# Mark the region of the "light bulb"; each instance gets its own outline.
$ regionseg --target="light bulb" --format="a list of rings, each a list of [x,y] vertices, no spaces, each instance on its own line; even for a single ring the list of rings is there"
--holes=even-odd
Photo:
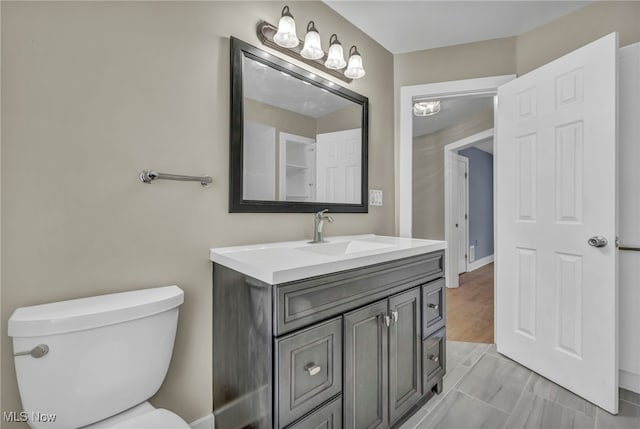
[[[363,64],[362,58],[357,49],[355,45],[350,48],[349,54],[349,59],[347,68],[344,73],[345,76],[352,79],[357,79],[363,77],[366,73]]]
[[[307,32],[305,37],[304,46],[300,53],[304,58],[311,59],[313,60],[322,58],[324,56],[324,52],[321,47],[321,39],[319,34],[315,26],[313,21],[310,21],[307,26]]]
[[[344,68],[346,66],[346,62],[344,59],[344,55],[342,46],[339,41],[336,34],[332,34],[330,41],[330,45],[329,50],[325,64],[327,68],[336,70]]]
[[[293,48],[299,45],[299,40],[296,33],[295,20],[289,11],[289,7],[285,6],[282,11],[282,15],[279,22],[277,32],[273,38],[274,42],[280,46],[287,48]]]

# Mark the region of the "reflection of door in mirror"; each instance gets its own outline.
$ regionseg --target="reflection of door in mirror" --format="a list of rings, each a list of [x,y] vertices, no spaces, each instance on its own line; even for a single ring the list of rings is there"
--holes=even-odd
[[[275,199],[275,128],[273,127],[251,121],[244,121],[244,127],[245,143],[243,147],[243,194],[245,199],[250,200],[271,200]]]
[[[288,133],[280,132],[279,159],[279,200],[284,201],[315,201],[315,183],[316,179],[315,175],[316,165],[315,142],[313,139]]]
[[[317,134],[317,201],[329,201],[339,203],[360,203],[361,183],[361,173],[360,169],[361,157],[361,128],[349,130]]]

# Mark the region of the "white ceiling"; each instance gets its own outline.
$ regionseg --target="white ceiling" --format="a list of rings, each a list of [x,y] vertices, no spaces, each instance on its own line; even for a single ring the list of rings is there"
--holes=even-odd
[[[430,134],[453,125],[463,120],[479,110],[493,107],[493,96],[471,96],[467,97],[456,97],[441,100],[441,110],[437,115],[422,117],[412,116],[413,119],[412,124],[414,137]]]
[[[248,58],[244,58],[243,65],[243,89],[245,97],[267,104],[317,119],[331,113],[353,105],[354,103],[333,93],[315,86],[285,73]]]
[[[425,0],[403,1],[376,1],[322,0],[330,7],[394,54],[519,35],[588,4],[593,1],[522,1],[518,0],[504,1],[429,1]]]

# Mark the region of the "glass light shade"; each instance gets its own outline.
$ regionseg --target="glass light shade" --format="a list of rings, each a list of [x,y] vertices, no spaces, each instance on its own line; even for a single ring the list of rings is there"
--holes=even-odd
[[[440,112],[440,101],[428,101],[424,102],[418,102],[414,104],[413,109],[414,115],[423,117],[428,116],[434,115]]]
[[[363,77],[366,73],[364,69],[363,64],[362,58],[357,50],[354,45],[350,50],[350,54],[347,68],[344,73],[345,76],[352,79],[357,79]]]
[[[336,35],[334,33],[330,39],[330,45],[329,50],[325,64],[327,68],[336,70],[344,68],[346,66],[346,62],[344,59],[344,55],[342,46],[338,40]]]
[[[274,42],[280,46],[287,48],[293,48],[299,45],[299,40],[297,36],[295,22],[292,15],[289,12],[288,6],[285,6],[282,11],[282,15],[279,22],[277,32],[273,38]]]
[[[324,52],[321,47],[321,40],[320,36],[318,32],[314,30],[309,30],[305,37],[304,46],[300,53],[304,58],[311,59],[313,60],[322,58],[324,56]]]

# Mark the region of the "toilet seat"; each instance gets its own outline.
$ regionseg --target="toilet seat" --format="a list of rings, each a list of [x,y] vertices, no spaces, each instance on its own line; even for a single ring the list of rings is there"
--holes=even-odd
[[[108,429],[190,429],[190,426],[178,416],[170,411],[165,409],[155,409],[152,411],[141,414],[124,421],[122,421],[111,427]]]

